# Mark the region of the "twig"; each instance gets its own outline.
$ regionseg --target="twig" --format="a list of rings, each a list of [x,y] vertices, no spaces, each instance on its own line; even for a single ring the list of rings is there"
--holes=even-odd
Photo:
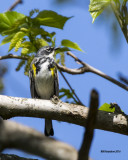
[[[72,92],[75,96],[79,104],[83,105],[83,104],[80,100],[76,93],[75,92],[72,88],[68,81],[62,72],[60,70],[60,73],[69,87],[70,88]]]
[[[11,97],[0,95],[0,116],[4,119],[12,118],[13,117],[20,117],[18,116],[25,117],[29,117],[46,118],[76,124],[82,126],[86,126],[87,119],[88,113],[88,107],[83,106],[74,104],[64,103],[61,101],[55,101],[55,102],[48,100],[31,99],[23,98]],[[103,111],[98,110],[97,118],[95,126],[95,129],[99,129],[118,133],[126,135],[128,135],[128,124],[127,120],[128,120],[127,116],[120,114],[111,113]]]
[[[6,59],[10,59],[14,58],[15,59],[19,59],[28,60],[28,57],[26,56],[21,56],[10,54],[4,56],[0,56],[0,60]]]
[[[62,66],[58,64],[57,65],[58,69],[59,69],[64,72],[66,72],[70,74],[76,75],[77,74],[82,74],[87,72],[91,72],[104,78],[115,84],[120,87],[128,91],[128,86],[127,86],[123,84],[111,77],[105,74],[99,70],[94,68],[94,67],[91,66],[86,63],[85,63],[80,60],[75,56],[72,54],[73,55],[69,54],[72,52],[68,52],[69,55],[73,57],[76,61],[80,62],[83,66],[83,67],[76,69],[71,69],[64,66]],[[10,54],[5,56],[0,56],[0,60],[4,59],[8,59],[12,58],[21,59],[28,60],[28,57],[24,56],[19,56]]]
[[[88,160],[89,154],[90,149],[93,137],[94,131],[94,126],[96,121],[96,117],[98,109],[99,101],[98,92],[96,90],[92,90],[91,94],[90,103],[90,107],[88,115],[86,129],[84,135],[83,141],[79,152],[79,156],[78,160]]]
[[[0,149],[1,151],[7,148],[13,148],[21,150],[27,152],[31,154],[37,155],[44,158],[51,160],[76,160],[77,158],[77,151],[71,146],[65,143],[61,142],[49,137],[47,137],[33,129],[22,125],[12,121],[7,120],[0,123]]]
[[[17,5],[21,3],[22,5],[23,1],[21,0],[16,0],[11,6],[8,10],[8,11],[12,11]]]
[[[120,80],[121,81],[128,85],[128,77],[125,76],[120,73],[119,72],[118,76]]]
[[[0,153],[0,160],[39,160],[37,159],[25,158],[17,156],[18,155],[10,154],[4,154]]]

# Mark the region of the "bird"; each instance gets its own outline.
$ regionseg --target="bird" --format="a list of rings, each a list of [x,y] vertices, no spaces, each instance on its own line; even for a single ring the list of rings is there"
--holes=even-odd
[[[30,84],[31,97],[33,98],[50,100],[54,95],[58,97],[59,95],[59,88],[58,73],[55,60],[54,57],[55,51],[60,48],[59,47],[57,48],[50,46],[45,46],[41,48],[40,48],[31,63],[30,66],[29,74]],[[45,119],[45,128],[44,130],[45,136],[53,136],[54,134],[53,126],[52,124],[52,120],[50,119]]]

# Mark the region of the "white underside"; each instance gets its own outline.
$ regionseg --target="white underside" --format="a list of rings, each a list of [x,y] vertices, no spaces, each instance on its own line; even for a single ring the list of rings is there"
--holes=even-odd
[[[42,64],[41,69],[38,73],[35,78],[35,85],[37,93],[40,97],[40,98],[45,99],[50,99],[54,94],[54,77],[52,77],[51,72],[48,68],[47,65],[48,67],[48,62],[44,62],[46,63]]]

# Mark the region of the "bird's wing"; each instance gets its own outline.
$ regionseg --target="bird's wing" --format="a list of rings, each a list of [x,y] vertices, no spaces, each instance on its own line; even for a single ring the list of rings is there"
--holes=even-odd
[[[58,98],[59,94],[59,87],[58,74],[57,69],[55,69],[54,78],[54,96],[55,94]]]
[[[37,93],[36,91],[35,84],[35,80],[34,76],[35,72],[34,74],[35,71],[32,65],[33,63],[34,65],[34,60],[33,60],[30,66],[29,74],[30,84],[31,97],[34,98],[40,98]]]

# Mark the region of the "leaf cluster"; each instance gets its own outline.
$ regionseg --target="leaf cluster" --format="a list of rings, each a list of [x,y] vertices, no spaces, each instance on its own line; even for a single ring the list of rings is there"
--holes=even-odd
[[[92,23],[93,22],[94,22],[97,17],[104,11],[105,8],[106,10],[106,7],[110,6],[112,9],[118,21],[124,35],[126,39],[126,40],[128,44],[128,11],[127,4],[128,0],[90,0],[89,10],[91,15],[93,19]]]
[[[52,27],[54,28],[63,29],[64,26],[67,20],[71,19],[73,17],[67,17],[60,15],[55,12],[50,10],[46,10],[40,11],[36,9],[30,12],[29,16],[19,13],[15,11],[9,11],[4,13],[0,13],[0,33],[4,38],[2,41],[1,45],[3,45],[7,43],[10,43],[8,52],[14,49],[15,53],[16,52],[20,49],[21,56],[28,56],[28,61],[26,62],[23,60],[20,61],[16,70],[19,71],[21,67],[25,65],[25,74],[28,75],[28,72],[30,64],[34,56],[41,47],[46,46],[55,46],[56,44],[56,32],[49,32],[44,29],[44,26]],[[70,50],[71,48],[77,50],[82,51],[78,45],[78,44],[66,39],[64,39],[63,41],[62,39],[60,46],[60,50],[55,54],[57,55],[58,53],[59,57],[58,62],[64,65],[65,61],[65,52]]]

